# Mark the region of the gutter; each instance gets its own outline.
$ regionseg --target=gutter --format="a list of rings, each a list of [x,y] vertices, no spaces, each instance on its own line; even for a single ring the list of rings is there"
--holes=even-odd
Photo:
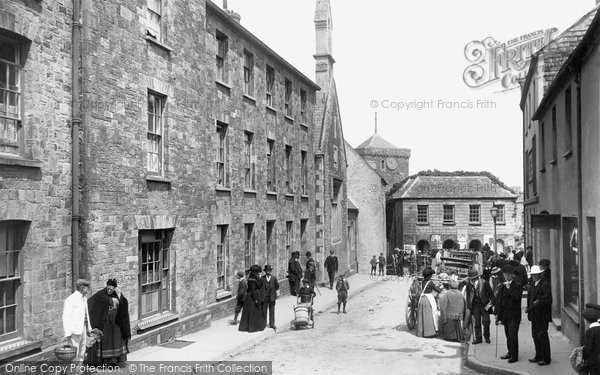
[[[81,52],[81,29],[82,25],[80,16],[81,10],[81,0],[73,0],[72,39],[72,111],[71,122],[72,126],[71,145],[72,158],[71,163],[72,168],[71,172],[72,178],[72,218],[71,223],[72,241],[72,289],[76,290],[75,282],[80,278],[79,265],[79,228],[81,220],[80,214],[79,177],[79,131],[82,121],[80,117],[80,80]]]
[[[583,259],[584,253],[582,236],[583,222],[582,173],[582,152],[581,148],[582,144],[581,96],[581,67],[578,67],[575,75],[576,91],[576,97],[577,129],[576,134],[577,149],[576,153],[577,161],[577,195],[578,217],[578,233],[577,237],[579,257],[578,267],[579,279],[579,321],[580,343],[582,345],[584,344],[585,334],[585,322],[583,316],[583,309],[585,300],[584,295],[584,274]]]

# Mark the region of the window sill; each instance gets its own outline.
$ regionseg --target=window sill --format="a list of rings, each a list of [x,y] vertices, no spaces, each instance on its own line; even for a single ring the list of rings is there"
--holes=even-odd
[[[545,168],[542,168],[542,170],[541,168],[539,172],[542,174],[545,173],[546,169]]]
[[[165,178],[160,176],[152,175],[147,175],[146,177],[146,181],[149,181],[162,183],[171,184],[171,179]]]
[[[471,222],[470,221],[469,226],[480,226],[482,225],[481,222]]]
[[[306,194],[301,194],[301,198],[304,199],[309,199],[310,196]]]
[[[243,98],[247,100],[252,102],[255,106],[256,104],[257,99],[247,94],[243,94]]]
[[[285,115],[284,118],[288,121],[292,123],[294,122],[294,118],[288,115]]]
[[[420,226],[428,226],[431,224],[427,223],[418,223],[415,225]]]
[[[568,150],[563,154],[563,158],[568,158],[572,156],[572,150]]]
[[[29,159],[19,156],[8,154],[0,154],[0,165],[12,165],[24,167],[35,168],[41,168],[43,163],[39,160]]]
[[[557,161],[558,160],[554,159],[550,161],[549,164],[554,165],[558,164],[557,163]]]
[[[137,330],[146,330],[163,324],[169,322],[176,320],[179,318],[178,314],[170,312],[164,313],[145,318],[141,319],[137,324]]]
[[[310,131],[309,130],[309,126],[307,124],[303,123],[300,124],[302,130],[306,132]]]
[[[218,290],[216,296],[216,300],[219,301],[233,297],[231,291],[223,290]]]
[[[277,192],[271,191],[267,191],[266,194],[268,196],[277,196],[278,194]]]
[[[295,197],[295,194],[293,193],[289,193],[289,192],[285,194],[285,197],[291,198]]]
[[[42,346],[42,341],[35,341],[19,338],[18,338],[4,342],[0,345],[0,360],[3,360],[21,355],[22,354],[36,350],[40,350]]]
[[[277,114],[277,111],[274,107],[267,105],[266,104],[266,109],[271,112],[275,114],[276,112]]]
[[[562,307],[562,311],[571,319],[576,326],[579,326],[579,318],[578,313],[575,309],[575,308],[569,305],[570,306]]]
[[[232,189],[227,187],[221,186],[216,186],[215,189],[216,191],[227,192],[231,193],[232,191]]]
[[[244,193],[246,194],[250,194],[255,195],[257,194],[257,191],[252,189],[244,189]]]
[[[173,48],[165,44],[150,36],[146,35],[144,38],[146,41],[170,53],[173,51]]]
[[[443,225],[446,226],[454,226],[456,225],[455,222],[444,222]]]
[[[219,80],[215,80],[215,83],[219,86],[223,87],[229,90],[231,90],[231,86],[230,86],[224,82],[223,82]]]

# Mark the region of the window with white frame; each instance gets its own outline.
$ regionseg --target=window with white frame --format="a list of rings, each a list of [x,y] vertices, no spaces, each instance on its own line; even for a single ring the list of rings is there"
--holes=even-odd
[[[301,190],[301,194],[303,195],[307,195],[308,193],[308,176],[307,155],[307,151],[302,150],[301,153],[301,171],[302,175]]]
[[[244,224],[245,241],[244,254],[244,258],[245,270],[250,269],[250,267],[256,263],[255,245],[254,224]]]
[[[21,282],[21,251],[24,243],[25,233],[25,226],[24,222],[16,221],[0,221],[0,342],[19,337],[22,324],[22,317],[21,313],[23,306],[22,296],[20,292]]]
[[[293,155],[292,146],[286,145],[285,148],[285,156],[284,165],[285,173],[286,181],[285,179],[286,191],[288,193],[294,193],[293,182]]]
[[[504,224],[506,222],[505,219],[505,205],[495,205],[495,206],[498,210],[498,212],[496,222],[500,224]]]
[[[216,80],[225,83],[229,82],[228,81],[227,63],[228,45],[228,37],[224,34],[217,30],[216,35],[217,44],[216,63]]]
[[[292,83],[289,79],[285,79],[285,97],[284,95],[285,103],[285,115],[292,117]]]
[[[428,205],[417,205],[417,223],[422,224],[427,224],[428,222]]]
[[[0,144],[9,147],[18,148],[19,144],[19,134],[21,126],[21,49],[19,45],[0,38]],[[0,152],[9,150],[2,147]]]
[[[266,105],[270,107],[273,107],[274,103],[275,77],[275,72],[274,68],[268,65],[266,67]]]
[[[170,277],[170,264],[169,253],[170,233],[166,230],[145,230],[139,232],[139,240],[140,244],[139,251],[139,280],[140,316],[141,318],[162,313],[171,310],[170,291],[169,285]]]
[[[481,222],[481,206],[479,205],[469,205],[469,223],[472,224],[480,224]]]
[[[244,94],[252,97],[254,92],[254,55],[248,51],[244,51],[244,66],[243,70],[244,74]]]
[[[228,128],[227,124],[217,121],[216,132],[217,130],[217,160],[216,164],[217,174],[217,185],[223,187],[229,187],[229,145],[228,138],[227,134]]]
[[[148,20],[147,29],[147,33],[158,41],[162,41],[162,28],[163,6],[163,0],[147,0]]]
[[[148,91],[148,132],[147,137],[148,141],[147,162],[147,170],[149,173],[162,176],[164,171],[164,118],[164,111],[167,97]]]
[[[275,167],[276,161],[274,153],[275,151],[275,141],[271,139],[267,139],[267,190],[272,192],[276,190],[276,180]]]
[[[229,289],[228,288],[227,278],[229,277],[229,271],[228,267],[229,259],[229,246],[228,229],[228,225],[217,225],[216,258],[217,282],[217,288],[223,290]]]
[[[455,206],[453,205],[443,205],[443,224],[447,224],[446,225],[455,223]]]
[[[255,181],[255,167],[254,156],[253,133],[248,132],[244,132],[244,164],[245,162],[244,171],[245,169],[244,184],[245,188],[251,190],[256,190]]]

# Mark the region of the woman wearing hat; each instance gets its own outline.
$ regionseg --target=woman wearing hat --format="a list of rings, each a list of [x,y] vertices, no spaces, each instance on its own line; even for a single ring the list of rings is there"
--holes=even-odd
[[[432,268],[426,267],[423,271],[422,291],[417,308],[417,320],[416,329],[418,337],[433,337],[436,335],[438,328],[438,309],[436,300],[432,292],[440,293],[441,291],[434,283],[431,278],[435,272]]]
[[[260,295],[261,281],[260,277],[261,269],[260,265],[251,265],[247,281],[247,290],[239,326],[237,330],[245,332],[253,332],[262,331],[265,329],[266,321],[263,315],[262,305],[260,301]]]
[[[465,305],[464,299],[462,294],[458,289],[458,283],[447,279],[443,284],[444,288],[438,298],[440,312],[439,329],[440,334],[445,340],[454,341],[461,341],[463,336],[462,321]]]
[[[103,335],[102,340],[89,349],[87,362],[91,364],[107,364],[123,363],[127,361],[128,343],[131,337],[130,323],[127,300],[117,287],[117,280],[113,278],[107,281],[107,286],[92,296],[88,301],[88,307],[91,326],[102,331]]]
[[[584,312],[583,310],[583,315],[590,325],[585,334],[585,343],[583,347],[582,354],[583,359],[585,362],[583,374],[594,375],[600,375],[600,305],[587,303]]]

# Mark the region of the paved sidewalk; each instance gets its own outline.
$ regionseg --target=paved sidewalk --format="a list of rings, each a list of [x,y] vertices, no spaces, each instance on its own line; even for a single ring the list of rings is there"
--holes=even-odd
[[[552,360],[549,366],[539,366],[535,363],[531,363],[527,360],[535,356],[534,344],[531,335],[531,323],[527,318],[523,308],[522,320],[519,329],[519,358],[518,362],[510,364],[505,360],[500,359],[499,357],[507,353],[506,340],[503,325],[498,325],[498,358],[495,353],[495,342],[496,328],[494,324],[494,317],[492,317],[491,329],[491,344],[482,343],[476,345],[470,344],[466,361],[467,366],[477,371],[487,374],[517,374],[546,375],[550,374],[571,375],[578,375],[573,370],[569,361],[569,355],[575,347],[561,332],[556,330],[552,323],[549,327],[549,331]],[[523,300],[523,307],[527,302]]]
[[[291,329],[290,323],[294,316],[293,307],[296,303],[296,297],[287,295],[277,298],[275,313],[277,333],[268,327],[264,331],[251,333],[239,332],[237,326],[230,325],[229,321],[233,316],[211,322],[210,328],[176,338],[176,341],[183,345],[179,349],[162,346],[155,346],[143,348],[128,355],[128,361],[214,361],[225,360],[262,341],[277,334]],[[326,287],[319,287],[322,296],[317,292],[314,302],[315,314],[315,325],[319,325],[319,319],[317,314],[337,305],[337,292]],[[365,274],[355,274],[348,278],[350,286],[349,297],[381,282],[381,277],[376,280]]]

